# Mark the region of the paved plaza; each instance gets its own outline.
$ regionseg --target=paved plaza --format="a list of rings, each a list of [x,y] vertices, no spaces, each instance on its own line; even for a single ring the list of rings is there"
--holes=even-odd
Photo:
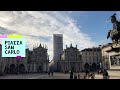
[[[13,75],[8,75],[0,76],[0,79],[69,79],[69,74],[59,73],[54,73],[54,75],[52,76],[47,75],[49,74],[43,74],[37,73],[35,74],[25,74],[21,75],[23,74]],[[108,71],[109,75],[110,75],[110,79],[120,79],[120,71]],[[99,74],[95,73],[95,79],[103,79],[103,76],[101,75],[97,75]],[[79,78],[83,79],[83,75],[84,77],[85,73],[80,73],[80,75],[81,77]],[[91,79],[90,77],[89,79]]]

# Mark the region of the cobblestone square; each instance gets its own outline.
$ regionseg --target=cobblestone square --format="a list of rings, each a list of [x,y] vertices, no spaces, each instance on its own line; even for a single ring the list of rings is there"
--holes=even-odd
[[[10,75],[0,76],[0,79],[69,79],[69,77],[70,79],[69,74],[59,73],[54,73],[53,76],[49,76],[48,74],[43,74],[38,73],[34,74],[25,74],[21,75],[23,74],[14,75]],[[110,79],[120,79],[120,71],[108,71],[109,75],[110,75]],[[103,79],[102,73],[101,76],[99,73],[99,76],[96,72],[95,75],[95,79]],[[80,73],[80,77],[81,75],[80,79],[83,79],[83,75],[84,77],[85,73]],[[86,79],[90,79],[92,78],[88,78]]]

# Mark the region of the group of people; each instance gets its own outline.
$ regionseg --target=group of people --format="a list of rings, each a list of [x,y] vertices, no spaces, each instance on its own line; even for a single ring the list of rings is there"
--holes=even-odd
[[[103,79],[109,79],[110,77],[107,71],[108,70],[102,69],[100,70],[98,70],[98,74],[102,74],[103,75]]]
[[[70,79],[87,79],[92,78],[90,79],[95,79],[95,72],[91,72],[88,70],[86,70],[85,73],[86,74],[82,77],[81,77],[79,72],[78,75],[75,71],[73,74],[73,71],[70,71]],[[103,69],[105,70],[102,69],[98,71],[98,74],[102,74],[103,75],[103,79],[109,79],[110,77],[107,71],[108,70]]]
[[[77,72],[73,73],[73,71],[70,71],[70,79],[86,79],[88,75],[89,74],[85,74],[82,78],[82,74],[81,76],[80,73],[75,73]],[[91,76],[89,75],[93,80],[94,77],[94,73],[92,73]]]
[[[75,73],[72,72],[74,71],[70,71],[70,79],[77,79],[77,74]]]
[[[95,73],[93,71],[91,74],[89,70],[86,70],[85,72],[84,79],[88,79],[86,78],[90,79],[88,78],[94,79],[95,77]]]
[[[110,77],[106,69],[105,71],[104,69],[103,74],[103,79],[109,79]]]

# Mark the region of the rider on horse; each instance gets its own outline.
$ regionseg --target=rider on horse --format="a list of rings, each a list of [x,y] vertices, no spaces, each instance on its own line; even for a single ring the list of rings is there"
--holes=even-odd
[[[113,23],[113,30],[109,30],[107,38],[111,37],[112,40],[115,40],[115,42],[119,42],[118,41],[120,38],[120,22],[118,22],[115,15],[117,14],[113,14],[110,18],[111,18],[111,23]]]

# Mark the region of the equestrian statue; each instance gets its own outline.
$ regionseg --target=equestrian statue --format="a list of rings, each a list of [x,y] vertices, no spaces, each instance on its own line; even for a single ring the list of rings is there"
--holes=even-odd
[[[117,45],[119,43],[120,39],[120,23],[117,19],[116,17],[116,13],[115,13],[110,17],[111,19],[111,23],[113,23],[113,30],[109,30],[108,32],[107,39],[110,37],[113,43],[115,43]]]

